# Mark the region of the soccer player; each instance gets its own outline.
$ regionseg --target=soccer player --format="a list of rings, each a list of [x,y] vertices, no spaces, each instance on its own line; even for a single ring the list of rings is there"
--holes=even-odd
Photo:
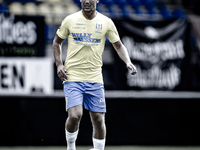
[[[93,143],[94,149],[104,150],[106,133],[105,120],[106,107],[102,74],[102,54],[104,49],[106,37],[107,37],[120,57],[126,64],[127,68],[131,70],[131,74],[133,75],[137,73],[135,66],[131,62],[127,50],[120,40],[117,30],[114,24],[111,19],[107,17],[96,11],[96,6],[99,0],[80,0],[82,6],[82,10],[68,16],[63,20],[60,27],[57,31],[53,43],[53,49],[55,61],[57,68],[57,73],[59,77],[63,82],[64,91],[66,103],[66,107],[68,114],[65,127],[67,144],[67,150],[76,150],[75,142],[77,138],[79,128],[79,124],[83,113],[83,107],[89,111],[90,116],[93,127]],[[68,44],[67,55],[64,66],[61,57],[62,53],[62,43],[68,35]]]

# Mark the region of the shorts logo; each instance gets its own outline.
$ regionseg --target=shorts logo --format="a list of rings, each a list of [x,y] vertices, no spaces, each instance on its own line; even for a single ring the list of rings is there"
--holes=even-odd
[[[96,24],[96,29],[97,31],[101,31],[102,29],[102,24]]]
[[[100,102],[105,102],[105,99],[101,98],[100,97]]]

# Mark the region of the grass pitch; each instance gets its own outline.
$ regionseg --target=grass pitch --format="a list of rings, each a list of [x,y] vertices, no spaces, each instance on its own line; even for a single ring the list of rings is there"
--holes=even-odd
[[[172,146],[107,146],[106,145],[105,150],[200,150],[200,147],[194,146],[185,146],[187,147],[179,146],[176,147]],[[67,150],[67,148],[65,147],[36,147],[28,146],[26,147],[0,147],[0,150]],[[77,150],[88,150],[92,148],[92,146],[79,146],[78,145]]]

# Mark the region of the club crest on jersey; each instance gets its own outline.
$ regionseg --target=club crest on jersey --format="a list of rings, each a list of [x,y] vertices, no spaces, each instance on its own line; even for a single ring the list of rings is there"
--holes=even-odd
[[[102,24],[96,24],[96,29],[97,31],[101,31],[102,29]]]

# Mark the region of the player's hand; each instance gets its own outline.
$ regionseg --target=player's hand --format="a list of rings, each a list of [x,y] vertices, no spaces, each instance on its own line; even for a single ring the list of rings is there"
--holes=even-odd
[[[137,70],[135,66],[130,62],[131,63],[127,63],[127,68],[131,70],[131,75],[133,75],[137,74]]]
[[[67,80],[67,77],[66,72],[67,72],[65,67],[62,65],[61,65],[57,67],[57,73],[59,78],[63,81]]]

